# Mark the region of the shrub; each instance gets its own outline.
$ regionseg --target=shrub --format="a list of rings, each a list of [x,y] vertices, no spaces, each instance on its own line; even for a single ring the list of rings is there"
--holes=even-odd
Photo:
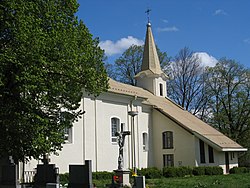
[[[192,175],[192,168],[188,167],[183,167],[185,166],[181,167],[178,167],[176,172],[177,176],[178,177],[182,177],[187,176],[190,175],[188,176]]]
[[[217,166],[212,166],[214,167],[205,167],[205,175],[219,175],[223,174],[223,169],[222,168]]]
[[[249,172],[248,168],[244,167],[234,167],[230,169],[229,172],[231,174],[237,174],[248,173]]]
[[[114,172],[101,171],[99,172],[93,172],[92,174],[92,178],[96,180],[101,180],[110,179],[111,181],[113,174],[114,176]]]
[[[196,176],[205,175],[205,167],[194,167],[192,173],[194,173],[192,174]]]
[[[177,175],[176,171],[177,171],[175,167],[164,167],[163,170],[163,176],[166,177],[177,177]]]
[[[163,176],[166,177],[183,177],[188,175],[192,175],[192,169],[189,167],[166,167],[164,168],[163,169]]]
[[[145,176],[146,179],[154,179],[161,178],[162,176],[162,171],[156,168],[156,167],[153,167],[149,168],[142,168],[142,169],[138,171],[138,174],[142,176]]]
[[[63,174],[59,174],[60,184],[64,185],[69,183],[69,173],[65,173]]]

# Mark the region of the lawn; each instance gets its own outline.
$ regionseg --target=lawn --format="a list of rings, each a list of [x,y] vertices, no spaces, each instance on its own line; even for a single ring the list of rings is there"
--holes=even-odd
[[[147,187],[151,188],[176,188],[183,187],[188,188],[186,187],[195,188],[246,188],[250,188],[250,173],[246,173],[248,174],[235,174],[225,175],[203,176],[196,176],[181,178],[171,178],[151,179],[147,179],[146,182]],[[106,184],[110,184],[111,180],[100,181],[94,180],[95,185],[96,184],[97,188],[105,187]]]

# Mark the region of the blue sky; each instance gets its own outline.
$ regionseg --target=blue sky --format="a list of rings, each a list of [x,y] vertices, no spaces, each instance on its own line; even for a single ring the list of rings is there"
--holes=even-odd
[[[169,56],[173,57],[177,54],[179,50],[186,46],[195,52],[204,52],[217,59],[224,57],[233,59],[250,68],[250,0],[79,0],[80,6],[77,16],[82,19],[94,37],[99,37],[101,43],[101,47],[105,49],[108,56],[108,62],[111,63],[122,54],[122,52],[132,44],[143,44],[146,31],[147,16],[145,12],[148,8],[152,10],[149,14],[155,41],[161,51],[166,51]]]

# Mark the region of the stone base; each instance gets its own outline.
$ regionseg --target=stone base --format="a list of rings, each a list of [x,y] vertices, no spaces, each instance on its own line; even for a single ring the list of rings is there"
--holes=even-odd
[[[130,171],[128,170],[114,170],[115,174],[120,177],[121,175],[122,179],[122,186],[126,186],[131,187],[129,175],[130,175]]]

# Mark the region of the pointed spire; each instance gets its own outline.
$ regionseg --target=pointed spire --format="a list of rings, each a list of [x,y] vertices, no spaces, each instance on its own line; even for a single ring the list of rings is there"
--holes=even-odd
[[[141,71],[145,71],[149,70],[152,71],[153,74],[161,74],[163,73],[161,69],[159,60],[155,44],[151,28],[151,25],[149,21],[147,24],[147,30],[146,35],[144,48],[143,59],[142,64]]]

